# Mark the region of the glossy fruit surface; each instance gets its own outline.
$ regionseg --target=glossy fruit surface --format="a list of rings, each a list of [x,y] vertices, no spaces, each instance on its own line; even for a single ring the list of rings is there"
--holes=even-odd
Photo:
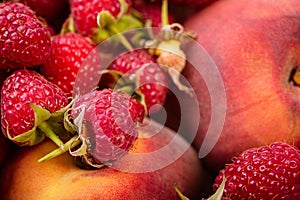
[[[23,4],[19,3],[9,2],[4,3],[0,3],[0,27],[1,25],[0,34],[0,56],[1,60],[0,65],[0,69],[18,69],[26,67],[32,67],[40,64],[44,62],[47,58],[49,56],[51,47],[50,34],[45,24],[40,21],[36,16],[33,10]]]
[[[91,52],[93,50],[94,46],[91,41],[87,38],[79,34],[75,33],[67,33],[62,35],[57,35],[52,38],[52,45],[51,54],[41,68],[41,73],[49,80],[60,87],[64,92],[71,96],[73,92],[73,88],[76,77],[79,69],[81,68],[83,63],[88,56]]]
[[[67,105],[68,101],[67,97],[63,91],[55,85],[48,81],[42,76],[36,72],[31,70],[17,70],[8,77],[5,81],[2,86],[1,95],[1,125],[3,134],[9,138],[13,138],[29,131],[34,131],[41,119],[39,119],[30,103],[45,109],[50,112],[53,113],[61,109]],[[42,134],[37,133],[38,136]]]
[[[216,183],[214,185],[214,189],[219,187],[225,174],[226,179],[224,192],[224,196],[231,198],[232,200],[251,199],[297,199],[300,195],[300,151],[296,147],[283,143],[276,142],[268,146],[264,146],[257,148],[248,149],[240,155],[234,159],[232,163],[228,164],[225,169],[220,172],[216,179]]]
[[[137,129],[137,123],[142,122],[145,114],[145,111],[143,105],[125,93],[115,91],[111,89],[103,89],[105,90],[91,92],[79,97],[76,101],[71,114],[75,122],[79,117],[80,123],[74,125],[77,125],[79,130],[82,125],[84,129],[78,134],[82,136],[81,138],[88,148],[87,153],[91,154],[97,163],[106,163],[118,160],[131,149],[138,136]]]

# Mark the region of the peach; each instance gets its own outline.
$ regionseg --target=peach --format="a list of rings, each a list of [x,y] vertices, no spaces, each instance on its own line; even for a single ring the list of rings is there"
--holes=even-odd
[[[197,95],[200,113],[196,113],[191,110],[190,117],[184,120],[185,126],[189,127],[193,121],[194,116],[200,115],[199,129],[194,144],[200,155],[205,141],[214,140],[212,135],[206,135],[208,128],[211,123],[212,107],[222,105],[226,106],[226,112],[220,112],[218,116],[226,115],[221,133],[215,132],[216,136],[221,134],[213,148],[204,159],[205,164],[211,169],[217,170],[221,168],[235,156],[247,148],[268,144],[275,141],[283,141],[294,144],[300,147],[300,87],[294,84],[293,75],[300,63],[300,0],[280,0],[271,2],[266,0],[254,0],[250,3],[246,0],[227,0],[217,2],[202,10],[186,21],[184,25],[187,30],[197,32],[197,42],[206,50],[217,66],[224,85],[225,96],[220,96],[220,101],[212,103],[211,94],[208,89],[216,94],[221,91],[206,83],[194,66],[188,65],[183,73],[193,87]]]
[[[74,164],[74,159],[67,153],[39,164],[37,160],[53,149],[55,145],[47,141],[33,147],[20,148],[12,155],[10,160],[3,169],[1,175],[1,185],[0,189],[3,199],[73,199],[179,199],[179,198],[173,187],[174,183],[184,194],[194,199],[199,199],[209,191],[212,180],[210,176],[203,168],[195,150],[177,134],[167,128],[161,128],[157,123],[152,123],[146,128],[142,128],[139,133],[144,138],[139,138],[133,148],[132,152],[124,157],[116,165],[95,170],[91,170],[81,169]],[[186,148],[178,158],[175,156],[181,147]],[[157,155],[152,157],[145,154],[157,151]],[[170,163],[164,166],[164,162],[169,160],[174,159]],[[167,145],[167,151],[160,150]],[[139,159],[134,159],[137,153]],[[169,145],[174,142],[176,145]]]

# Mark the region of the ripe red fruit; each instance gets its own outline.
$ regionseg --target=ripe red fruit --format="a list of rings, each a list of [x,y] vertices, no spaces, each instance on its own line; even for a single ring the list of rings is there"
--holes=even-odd
[[[64,11],[65,13],[68,7],[68,0],[22,0],[16,0],[28,6],[33,10],[35,11],[37,16],[40,16],[46,19],[48,23],[49,22],[54,23],[58,21],[63,15],[64,17]]]
[[[137,11],[139,11],[141,15],[143,20],[146,21],[150,21],[151,23],[151,27],[161,27],[162,25],[161,13],[162,13],[161,9],[161,5],[155,4],[145,4],[141,6],[136,7]],[[172,14],[169,11],[168,15],[168,19],[170,24],[174,22],[174,18]]]
[[[167,76],[165,72],[156,62],[155,58],[149,54],[146,50],[141,49],[137,49],[137,50],[126,52],[117,57],[114,61],[109,67],[109,69],[117,71],[122,73],[123,75],[127,76],[137,84],[139,92],[143,94],[145,98],[145,102],[148,110],[152,113],[156,112],[159,109],[155,108],[151,109],[152,106],[157,104],[162,105],[164,104],[166,96],[168,90],[167,85]]]
[[[125,93],[112,90],[113,89],[103,89],[105,90],[94,91],[86,94],[80,97],[75,101],[71,114],[74,119],[74,123],[77,127],[77,129],[83,144],[87,149],[85,156],[92,156],[93,160],[98,164],[105,164],[117,160],[130,150],[134,142],[137,138],[137,123],[142,121],[145,114],[144,107],[136,100]]]
[[[75,25],[76,28],[79,33],[85,36],[89,36],[93,35],[94,29],[98,28],[97,21],[97,16],[102,12],[108,12],[112,16],[117,19],[127,12],[129,6],[130,6],[131,2],[130,0],[126,0],[124,1],[125,5],[121,5],[123,1],[117,0],[109,0],[111,1],[105,0],[70,0],[71,12]]]
[[[223,1],[221,0],[194,15],[184,25],[186,30],[195,31],[197,35],[197,41],[209,55],[216,67],[215,76],[209,75],[213,71],[208,67],[202,71],[202,65],[195,66],[188,64],[184,70],[183,75],[195,90],[200,112],[191,109],[188,117],[180,122],[188,128],[196,124],[199,126],[193,145],[199,150],[205,164],[213,171],[220,170],[234,156],[249,148],[263,145],[278,141],[282,141],[300,147],[300,100],[299,87],[294,83],[293,76],[300,63],[299,59],[290,59],[291,57],[300,58],[300,37],[294,37],[296,33],[300,36],[299,22],[300,14],[300,0],[279,0],[271,4],[267,1],[253,0],[250,5],[246,5],[247,0],[229,0]],[[199,52],[192,47],[189,52],[196,52],[189,54],[189,60],[199,60]],[[199,123],[191,120],[197,117],[201,119]],[[241,53],[241,49],[248,49]],[[184,102],[190,102],[186,98]]]
[[[18,70],[14,72],[4,81],[1,92],[1,125],[3,134],[17,144],[22,145],[34,145],[42,141],[45,135],[51,138],[53,136],[57,144],[63,144],[52,135],[48,122],[52,113],[58,112],[68,104],[68,101],[66,96],[60,88],[48,81],[35,71],[27,70]]]
[[[218,188],[223,178],[224,173],[226,178],[224,193],[224,196],[231,198],[232,200],[251,199],[290,199],[290,200],[299,198],[300,194],[300,151],[296,147],[280,142],[276,142],[268,146],[264,146],[257,148],[252,148],[245,151],[233,160],[233,163],[227,165],[225,169],[221,170],[215,181],[214,189]]]
[[[1,57],[0,68],[3,69],[9,69],[7,68],[15,69],[19,68],[30,67],[42,64],[47,58],[49,56],[51,47],[50,34],[45,24],[42,23],[36,16],[34,12],[28,7],[20,3],[8,2],[6,3],[0,3],[0,27],[1,25],[0,34],[0,59]]]
[[[52,44],[52,48],[50,56],[40,69],[42,74],[49,80],[57,85],[65,92],[70,96],[73,92],[73,88],[77,73],[83,62],[87,57],[94,47],[91,41],[87,38],[79,34],[73,33],[67,33],[63,35],[57,35],[53,37]]]

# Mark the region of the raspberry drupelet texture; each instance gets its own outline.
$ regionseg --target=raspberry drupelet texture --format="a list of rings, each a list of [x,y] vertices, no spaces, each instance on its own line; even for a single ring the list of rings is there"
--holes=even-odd
[[[0,59],[1,57],[0,68],[3,69],[18,69],[26,67],[30,67],[42,64],[46,60],[50,53],[51,48],[50,33],[47,28],[45,24],[37,18],[34,12],[28,7],[23,4],[19,3],[9,2],[4,3],[0,3],[0,26],[1,24],[0,33]]]
[[[233,163],[229,164],[225,169],[221,171],[217,177],[214,185],[214,189],[218,188],[223,178],[224,173],[226,177],[226,182],[224,192],[225,196],[231,198],[232,200],[253,199],[272,199],[276,200],[287,199],[296,199],[300,197],[300,153],[297,148],[287,144],[279,142],[275,142],[269,146],[265,146],[258,148],[254,148],[247,150],[234,159]]]
[[[105,90],[94,91],[80,97],[76,100],[72,114],[74,118],[79,117],[82,112],[84,112],[84,116],[82,122],[79,126],[84,126],[83,130],[87,131],[85,132],[79,133],[88,147],[88,151],[98,163],[105,163],[114,161],[119,159],[130,150],[134,142],[137,138],[137,123],[142,121],[145,114],[144,107],[136,100],[125,93],[112,90],[113,89],[103,89]]]

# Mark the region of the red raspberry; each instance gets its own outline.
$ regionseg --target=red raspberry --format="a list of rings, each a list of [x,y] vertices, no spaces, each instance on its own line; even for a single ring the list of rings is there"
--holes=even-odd
[[[142,19],[145,21],[150,21],[152,27],[162,27],[162,20],[161,15],[162,11],[161,10],[161,6],[157,4],[144,4],[146,5],[135,8],[140,12],[141,16],[142,14]],[[168,19],[170,24],[174,22],[174,17],[169,11],[168,15]]]
[[[137,85],[140,85],[138,89],[145,97],[145,102],[148,110],[149,110],[153,113],[157,111],[157,109],[150,110],[152,106],[156,104],[163,105],[165,100],[168,89],[167,86],[168,85],[167,80],[167,74],[163,70],[156,62],[155,58],[149,54],[146,50],[142,49],[126,52],[122,54],[117,58],[114,61],[109,67],[109,69],[118,71],[131,78],[135,79]]]
[[[0,68],[5,69],[9,68],[13,69],[36,66],[42,64],[46,60],[50,53],[51,47],[50,34],[45,24],[44,24],[36,17],[34,12],[28,7],[20,3],[8,2],[6,3],[0,3],[0,56],[2,61],[0,63]]]
[[[67,33],[64,35],[57,35],[53,37],[52,44],[52,48],[50,56],[40,69],[42,74],[49,80],[57,85],[65,92],[69,95],[70,97],[73,91],[73,88],[77,73],[82,64],[94,47],[91,41],[87,38],[79,34],[73,33]]]
[[[125,0],[127,8],[123,7],[121,7],[125,5],[121,5],[121,1],[119,0],[70,0],[71,12],[72,16],[74,20],[75,26],[78,32],[85,36],[92,36],[95,29],[98,27],[97,22],[97,17],[100,12],[104,11],[108,11],[111,15],[117,19],[122,15],[127,12],[129,5],[130,7],[131,1],[129,0]],[[124,8],[127,10],[122,10]]]
[[[48,81],[42,76],[35,71],[27,70],[18,70],[14,72],[4,81],[1,92],[1,123],[2,131],[5,135],[7,137],[11,139],[16,143],[22,145],[33,145],[41,141],[44,137],[43,132],[47,131],[43,125],[46,125],[47,121],[51,116],[51,113],[58,111],[67,105],[68,103],[67,97],[63,91],[55,85]],[[22,138],[20,141],[13,139],[17,137],[21,137],[22,134],[27,134],[28,137]],[[29,104],[31,103],[40,108],[38,112]],[[48,132],[44,134],[48,135]]]
[[[115,161],[119,159],[132,148],[134,142],[137,138],[137,123],[142,121],[144,117],[144,107],[136,100],[125,93],[115,91],[111,89],[105,89],[103,90],[90,92],[78,98],[75,102],[71,115],[75,118],[74,121],[79,121],[79,123],[74,125],[80,128],[77,129],[83,131],[79,133],[84,144],[86,144],[88,148],[87,153],[92,155],[93,159],[98,163],[107,163]]]
[[[268,199],[278,200],[285,199],[294,200],[300,198],[300,152],[297,148],[287,144],[279,142],[275,142],[269,146],[265,146],[258,148],[254,148],[247,150],[233,160],[233,163],[227,165],[225,169],[220,171],[220,173],[215,180],[214,189],[217,189],[220,185],[223,178],[223,174],[225,174],[226,180],[224,192],[224,196],[228,197],[233,200],[253,199],[263,199],[270,200]]]

